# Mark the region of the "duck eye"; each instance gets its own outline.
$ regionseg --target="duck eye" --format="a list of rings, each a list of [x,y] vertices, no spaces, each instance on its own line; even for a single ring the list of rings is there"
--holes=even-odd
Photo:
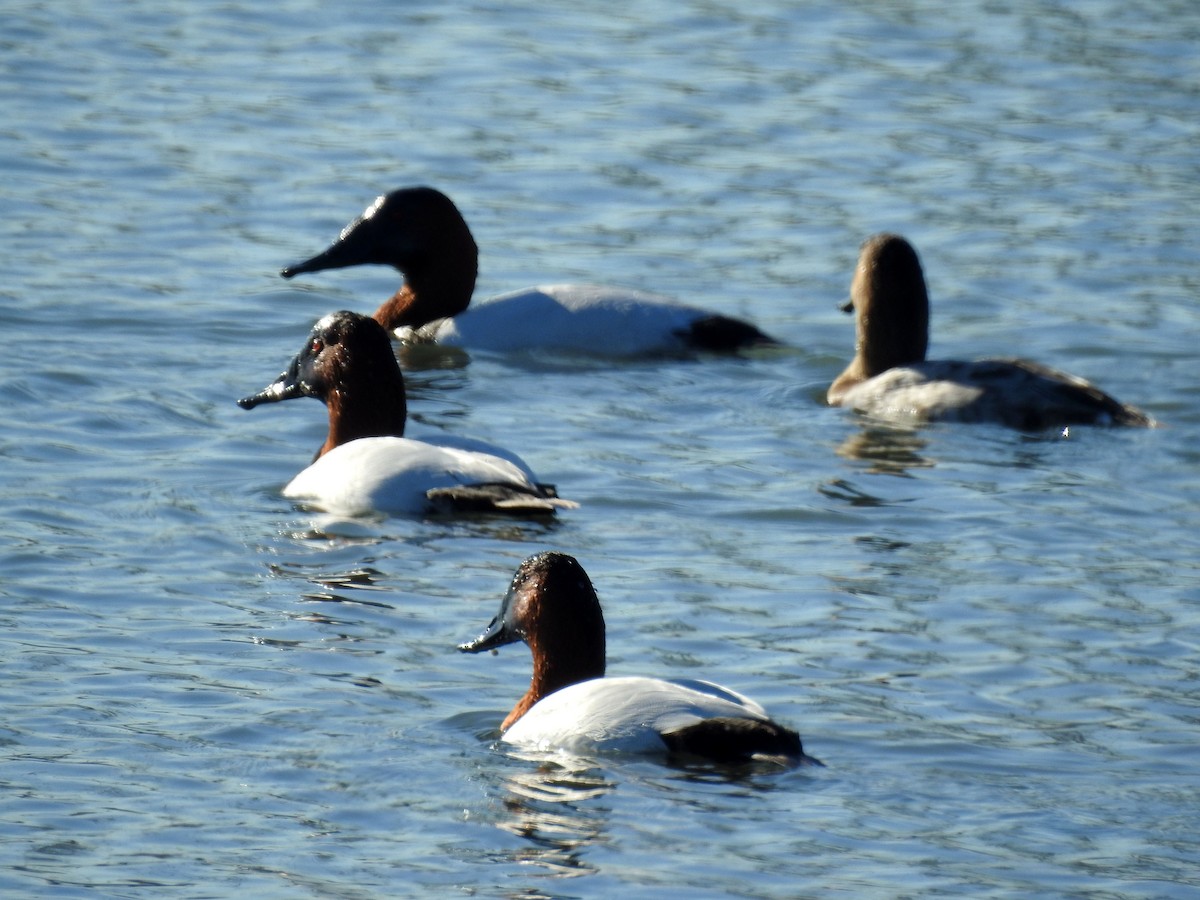
[[[317,338],[312,341],[310,348],[310,352],[314,354],[319,354],[324,348],[324,343],[321,339]]]

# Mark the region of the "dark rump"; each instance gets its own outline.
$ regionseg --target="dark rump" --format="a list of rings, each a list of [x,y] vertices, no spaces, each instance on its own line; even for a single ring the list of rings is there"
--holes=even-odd
[[[816,760],[805,755],[799,734],[773,722],[732,717],[722,718],[718,717],[705,720],[661,735],[670,752],[706,758],[721,763],[740,763],[763,757],[781,758],[793,764],[807,762],[819,764]]]

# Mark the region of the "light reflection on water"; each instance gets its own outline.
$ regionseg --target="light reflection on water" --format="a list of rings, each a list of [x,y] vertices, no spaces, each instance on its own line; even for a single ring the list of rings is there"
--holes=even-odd
[[[1190,3],[1067,9],[1033,0],[1001,6],[644,4],[636,10],[367,4],[341,10],[293,0],[267,8],[17,4],[4,27],[3,234],[0,378],[9,413],[0,441],[0,640],[5,664],[0,891],[15,896],[225,895],[370,897],[465,892],[486,896],[901,894],[1187,896],[1195,880],[1195,659],[1200,611],[1194,226],[1200,18]],[[620,362],[403,349],[413,433],[444,430],[504,442],[583,506],[555,522],[336,520],[291,508],[277,493],[319,444],[325,414],[315,402],[264,418],[234,408],[331,308],[372,309],[397,286],[394,272],[370,267],[285,286],[276,272],[328,239],[378,192],[411,183],[433,183],[459,202],[482,248],[479,295],[569,278],[626,284],[746,316],[794,347],[749,358]],[[496,749],[494,728],[529,676],[522,652],[467,667],[452,647],[488,617],[522,557],[549,547],[577,554],[597,584],[609,626],[610,672],[712,678],[753,696],[800,733],[827,770],[738,774],[617,758],[566,765]],[[1088,377],[1167,422],[1162,431],[1020,435],[993,428],[880,426],[820,403],[853,348],[853,325],[840,313],[861,238],[887,228],[910,236],[927,266],[937,356],[1025,355]]]
[[[617,787],[596,771],[567,769],[551,762],[531,771],[510,774],[505,783],[506,795],[503,804],[504,816],[495,823],[497,827],[521,839],[521,849],[515,856],[514,861],[544,868],[554,875],[571,876],[597,871],[586,859],[586,850],[605,839],[607,808],[602,799]]]

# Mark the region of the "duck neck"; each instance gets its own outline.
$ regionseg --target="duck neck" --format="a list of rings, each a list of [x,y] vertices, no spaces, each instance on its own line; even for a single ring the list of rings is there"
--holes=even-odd
[[[405,272],[405,281],[400,290],[381,305],[373,316],[388,332],[404,326],[416,328],[436,320],[456,315],[468,309],[477,276],[476,252],[472,243],[472,250],[459,264],[448,261],[419,270],[411,269]]]
[[[857,345],[855,362],[863,378],[870,378],[896,367],[919,363],[925,360],[928,340],[928,301],[923,289],[906,303],[894,302],[860,316],[857,325]]]
[[[539,646],[535,643],[530,644],[534,662],[530,687],[502,723],[501,730],[505,731],[518,720],[542,698],[570,685],[605,676],[605,650],[603,640],[586,652],[556,653],[539,652]]]
[[[870,300],[864,302],[856,317],[856,346],[854,358],[829,388],[828,397],[830,403],[839,404],[847,391],[859,384],[894,368],[917,364],[925,360],[927,351],[929,308],[925,285],[921,282],[908,289],[910,296],[880,297],[885,288],[876,288]]]
[[[326,441],[318,453],[318,457],[342,444],[365,437],[403,436],[406,422],[406,404],[404,384],[397,365],[393,372],[382,371],[373,376],[367,373],[331,391],[326,398],[329,416],[329,430]]]

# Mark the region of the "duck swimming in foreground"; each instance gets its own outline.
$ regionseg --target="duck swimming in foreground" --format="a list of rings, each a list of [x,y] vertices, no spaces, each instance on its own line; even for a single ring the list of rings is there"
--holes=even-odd
[[[336,515],[357,515],[373,512],[404,514],[454,512],[553,513],[556,508],[577,505],[558,498],[552,487],[538,484],[529,467],[515,455],[479,441],[441,437],[425,441],[405,438],[406,406],[403,377],[387,334],[374,319],[343,310],[318,320],[305,345],[286,370],[263,391],[237,401],[243,409],[304,396],[319,398],[328,407],[329,433],[315,460],[283,489],[284,496],[309,503]]]
[[[920,422],[933,421],[991,422],[1029,431],[1083,424],[1155,426],[1154,420],[1137,408],[1119,402],[1085,380],[1030,361],[1018,359],[984,359],[971,362],[926,360],[930,302],[920,263],[914,248],[902,237],[887,233],[873,236],[863,244],[851,288],[851,302],[845,309],[856,313],[856,357],[827,390],[830,405],[849,407],[876,417]]]
[[[365,264],[390,265],[404,276],[402,288],[375,311],[374,318],[389,331],[406,341],[439,343],[480,350],[505,351],[544,349],[600,355],[626,356],[684,352],[688,350],[729,351],[778,343],[750,324],[649,293],[583,284],[544,285],[501,295],[468,309],[477,276],[478,248],[462,215],[449,197],[430,187],[407,187],[377,198],[360,217],[350,223],[328,249],[306,261],[282,270],[282,277]]]
[[[772,721],[760,705],[736,692],[705,681],[660,679],[647,677],[605,677],[605,625],[599,601],[585,570],[574,557],[552,551],[528,557],[519,567],[496,617],[479,637],[458,647],[459,651],[475,653],[524,640],[533,654],[532,684],[501,725],[504,741],[532,749],[577,752],[611,751],[682,754],[728,763],[762,760],[791,765],[821,763],[804,753],[799,734]]]

